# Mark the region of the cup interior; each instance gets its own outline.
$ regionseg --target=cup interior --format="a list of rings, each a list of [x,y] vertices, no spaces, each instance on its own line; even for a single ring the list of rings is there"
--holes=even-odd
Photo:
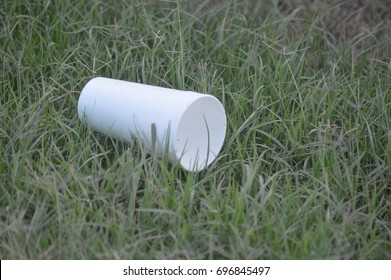
[[[177,158],[184,169],[191,171],[198,171],[206,167],[214,161],[221,149],[225,138],[226,130],[226,117],[224,109],[222,105],[218,99],[210,95],[204,95],[191,103],[183,113],[179,121],[175,135],[175,153]]]

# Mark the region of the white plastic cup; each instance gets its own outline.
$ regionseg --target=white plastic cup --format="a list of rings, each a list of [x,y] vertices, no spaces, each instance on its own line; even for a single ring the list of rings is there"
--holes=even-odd
[[[78,115],[81,120],[95,130],[104,134],[130,142],[133,136],[139,138],[146,146],[150,152],[154,151],[161,156],[168,150],[168,160],[173,163],[178,161],[183,168],[189,171],[199,171],[205,168],[214,161],[221,149],[225,138],[226,128],[226,117],[224,109],[219,100],[211,95],[165,88],[106,78],[98,77],[89,81],[82,90],[78,103]]]

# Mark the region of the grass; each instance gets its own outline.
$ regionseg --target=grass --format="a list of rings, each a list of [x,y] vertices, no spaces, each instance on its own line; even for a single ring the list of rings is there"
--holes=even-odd
[[[0,259],[311,259],[391,259],[391,61],[391,40],[377,39],[375,31],[364,33],[348,41],[337,43],[330,30],[323,28],[321,14],[302,27],[294,13],[283,17],[275,2],[267,1],[261,7],[250,1],[171,1],[5,1],[0,3],[0,209]],[[228,125],[226,140],[220,155],[208,169],[198,173],[190,173],[151,156],[135,141],[132,145],[98,134],[81,124],[77,116],[77,99],[85,83],[94,76],[104,76],[166,87],[212,93],[221,100],[226,110]]]

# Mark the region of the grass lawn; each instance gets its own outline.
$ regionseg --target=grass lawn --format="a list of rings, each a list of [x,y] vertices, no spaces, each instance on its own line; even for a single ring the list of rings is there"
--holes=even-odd
[[[336,259],[391,259],[391,44],[389,26],[381,24],[340,41],[322,21],[327,9],[304,21],[298,9],[282,13],[276,1],[215,1],[102,1],[2,0],[0,8],[0,259],[7,259]],[[137,141],[130,145],[94,132],[80,122],[77,116],[77,101],[84,84],[96,75],[149,84],[212,94],[221,100],[226,110],[228,129],[223,149],[213,164],[201,173],[190,173],[150,156]]]

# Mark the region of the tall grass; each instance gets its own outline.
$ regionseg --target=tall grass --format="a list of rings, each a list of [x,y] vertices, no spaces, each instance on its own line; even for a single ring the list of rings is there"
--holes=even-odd
[[[321,14],[291,36],[292,27],[297,28],[295,13],[285,16],[280,13],[276,2],[267,1],[261,6],[255,1],[35,1],[5,0],[0,5],[0,151],[0,257],[4,259],[172,259],[258,259],[382,259],[391,257],[391,169],[391,62],[391,41],[369,33],[337,45],[329,30],[322,27]],[[77,99],[84,84],[94,76],[104,76],[154,85],[211,93],[224,103],[228,122],[227,137],[222,151],[210,168],[198,173],[190,173],[148,154],[137,141],[130,145],[99,134],[82,125],[77,117]]]

